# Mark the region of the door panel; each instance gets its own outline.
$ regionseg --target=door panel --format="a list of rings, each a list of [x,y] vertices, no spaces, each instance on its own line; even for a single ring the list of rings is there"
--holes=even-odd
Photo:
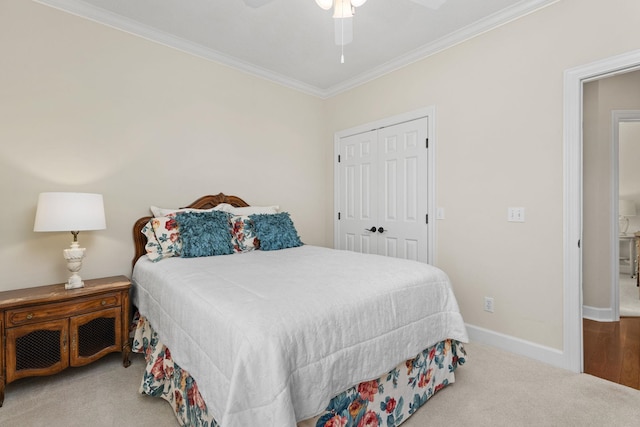
[[[341,183],[340,206],[341,217],[339,222],[340,232],[339,248],[357,252],[370,253],[377,253],[377,240],[374,245],[370,240],[375,239],[375,234],[367,230],[376,225],[378,215],[376,186],[377,162],[377,131],[372,131],[340,139],[340,145],[340,179]]]
[[[418,260],[427,263],[428,229],[426,221],[428,192],[427,155],[426,143],[427,129],[427,119],[424,118],[380,129],[377,134],[384,148],[379,154],[380,160],[385,165],[380,184],[381,198],[384,202],[382,211],[378,221],[378,227],[384,227],[384,238],[379,252],[389,256]],[[392,237],[396,241],[392,247],[388,241]]]
[[[6,337],[5,341],[6,349],[6,382],[9,383],[21,378],[31,376],[49,375],[62,371],[69,365],[68,348],[68,337],[69,327],[67,319],[59,319],[50,321],[28,324],[23,326],[5,329]]]

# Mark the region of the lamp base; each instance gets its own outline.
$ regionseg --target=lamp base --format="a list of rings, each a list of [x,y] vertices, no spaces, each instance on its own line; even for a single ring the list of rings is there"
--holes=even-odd
[[[77,273],[73,273],[69,278],[67,283],[65,283],[65,289],[73,289],[80,288],[84,287],[84,283],[81,278]]]
[[[619,216],[619,234],[622,236],[626,236],[629,226],[629,220],[627,217],[623,216]]]
[[[85,248],[80,248],[78,242],[74,241],[69,249],[64,249],[64,256],[67,262],[67,268],[72,274],[69,278],[68,282],[65,285],[65,289],[72,289],[84,287],[84,283],[78,273],[82,266],[82,260],[85,254]]]

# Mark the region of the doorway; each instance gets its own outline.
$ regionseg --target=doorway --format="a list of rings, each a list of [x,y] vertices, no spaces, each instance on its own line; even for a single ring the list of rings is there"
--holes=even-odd
[[[584,187],[583,214],[584,239],[583,252],[583,368],[585,373],[633,388],[640,389],[640,316],[640,298],[635,278],[635,240],[633,233],[639,229],[635,220],[636,198],[640,193],[640,172],[636,173],[640,150],[640,110],[615,110],[616,105],[640,107],[640,92],[634,89],[640,86],[640,70],[584,83],[583,128],[583,183]],[[634,219],[632,224],[627,223],[629,218]],[[625,221],[619,222],[621,216]]]
[[[640,108],[640,92],[636,88],[640,87],[640,71],[630,71],[585,82],[583,86],[583,135],[582,139],[583,163],[583,266],[582,271],[583,317],[591,320],[612,322],[620,320],[620,307],[621,285],[625,290],[629,287],[632,271],[632,257],[635,252],[635,243],[632,234],[624,234],[625,230],[619,227],[619,214],[630,215],[624,208],[635,209],[635,201],[625,196],[633,185],[627,181],[621,181],[620,171],[636,170],[636,163],[629,159],[628,144],[620,144],[620,137],[626,137],[627,132],[620,132],[620,128],[640,119],[640,110],[619,110],[619,105]],[[623,211],[619,210],[619,200],[623,202]],[[626,191],[620,199],[620,189]]]
[[[630,52],[567,70],[564,75],[564,178],[563,241],[564,263],[564,304],[563,348],[562,361],[565,368],[575,372],[583,372],[582,311],[583,294],[582,289],[582,263],[583,215],[582,176],[583,166],[582,157],[583,131],[582,127],[583,119],[583,86],[586,82],[617,74],[621,74],[640,69],[640,50]]]
[[[618,286],[614,286],[614,290],[618,291],[618,298],[613,300],[619,303],[619,315],[629,317],[640,317],[640,293],[637,285],[638,261],[635,233],[640,231],[640,219],[638,215],[640,211],[640,170],[637,166],[640,155],[640,110],[615,110],[612,119],[614,149],[618,154],[617,158],[618,186],[615,193],[618,197],[617,202],[618,212],[617,216],[619,243],[616,247],[617,253]],[[638,82],[634,87],[640,87],[640,71],[636,71]]]

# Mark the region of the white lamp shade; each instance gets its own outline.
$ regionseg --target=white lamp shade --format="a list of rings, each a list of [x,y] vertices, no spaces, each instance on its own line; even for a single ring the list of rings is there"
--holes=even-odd
[[[318,5],[320,7],[325,10],[329,10],[332,6],[333,4],[333,0],[316,0],[316,2]]]
[[[46,192],[39,195],[36,215],[34,227],[34,231],[39,232],[68,231],[100,230],[106,228],[106,223],[104,209],[103,198],[102,194],[84,193],[54,192]]]
[[[367,0],[351,0],[351,4],[355,7],[359,7],[363,5]]]
[[[619,216],[626,216],[624,217],[632,216],[636,216],[637,214],[635,201],[631,200],[620,199],[619,202]]]

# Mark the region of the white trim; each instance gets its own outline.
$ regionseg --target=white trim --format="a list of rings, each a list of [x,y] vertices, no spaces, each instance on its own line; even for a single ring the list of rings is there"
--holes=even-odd
[[[616,120],[616,113],[614,109],[611,114],[611,127],[610,156],[611,160],[610,165],[611,201],[610,210],[610,246],[612,249],[610,252],[610,309],[614,320],[617,321],[620,319],[619,313],[620,309],[619,297],[619,248],[620,244],[619,239],[619,223],[618,219],[619,203],[619,162],[618,123]],[[583,307],[583,317],[586,317]]]
[[[427,226],[428,239],[427,244],[427,263],[435,265],[436,260],[435,251],[436,233],[435,198],[436,160],[436,106],[430,106],[371,122],[334,133],[334,209],[333,213],[334,235],[333,248],[339,248],[338,212],[340,204],[339,195],[339,187],[340,179],[339,175],[338,158],[340,146],[340,139],[346,137],[418,119],[427,117],[427,135],[429,142],[427,165],[428,169],[427,199],[427,212],[429,219]]]
[[[582,90],[584,82],[627,72],[640,67],[640,49],[567,70],[564,74],[564,140],[563,144],[564,164],[564,196],[563,229],[564,265],[563,340],[563,366],[575,372],[583,372],[582,333],[582,307],[581,250],[577,244],[582,238],[582,113],[583,105]]]
[[[339,84],[323,89],[246,62],[190,41],[186,40],[80,0],[33,0],[39,3],[97,22],[196,56],[223,64],[235,69],[320,98],[326,99],[351,89],[403,67],[432,55],[538,10],[555,3],[560,0],[531,0],[521,1],[516,4],[424,46]]]
[[[616,319],[614,311],[610,308],[601,308],[586,306],[583,305],[582,310],[582,317],[588,319],[601,322],[611,322],[619,320],[619,314]]]
[[[563,147],[564,169],[563,250],[564,255],[563,320],[563,346],[565,358],[564,362],[566,368],[575,372],[582,372],[583,367],[582,350],[582,292],[581,285],[582,255],[578,243],[582,238],[582,94],[582,83],[579,73],[575,70],[567,70],[564,77],[564,143]]]
[[[552,348],[544,346],[525,340],[472,325],[466,324],[467,331],[471,342],[476,342],[498,348],[506,351],[524,356],[561,368],[566,368],[562,351]]]

